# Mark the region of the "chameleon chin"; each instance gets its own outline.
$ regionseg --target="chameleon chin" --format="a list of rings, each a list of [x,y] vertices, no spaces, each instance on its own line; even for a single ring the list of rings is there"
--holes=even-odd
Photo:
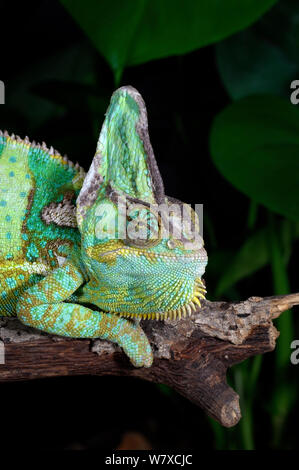
[[[207,255],[198,232],[199,221],[195,212],[186,204],[166,196],[161,178],[149,139],[146,109],[141,96],[134,88],[127,86],[116,90],[112,97],[99,138],[95,155],[88,173],[51,148],[0,131],[0,180],[1,184],[0,205],[0,310],[2,315],[18,317],[23,323],[53,334],[78,338],[103,338],[119,344],[136,367],[150,367],[154,358],[147,338],[139,324],[131,319],[177,319],[191,314],[206,293],[202,278],[207,262]]]

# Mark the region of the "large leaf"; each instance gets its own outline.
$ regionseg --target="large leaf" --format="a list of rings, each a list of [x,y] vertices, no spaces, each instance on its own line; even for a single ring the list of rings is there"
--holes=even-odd
[[[255,24],[250,28],[235,35],[216,45],[216,55],[220,74],[223,82],[230,96],[235,99],[258,93],[271,93],[289,97],[290,91],[290,82],[299,75],[299,58],[298,54],[299,40],[299,4],[297,0],[281,0]]]
[[[250,276],[271,262],[271,253],[269,249],[269,228],[265,227],[250,235],[243,245],[239,248],[235,254],[231,254],[229,262],[226,263],[226,270],[222,270],[215,294],[218,298],[229,290],[234,285],[241,280]],[[287,219],[283,219],[277,228],[277,235],[282,248],[282,262],[285,267],[289,260],[293,240],[299,239],[299,223],[293,223]]]
[[[231,259],[227,266],[227,269],[220,278],[219,282],[216,289],[216,296],[218,297],[222,295],[232,286],[237,282],[249,276],[260,269],[268,263],[270,259],[267,247],[267,229],[262,229],[249,237],[237,253]]]
[[[218,169],[233,185],[256,201],[263,204],[270,209],[294,220],[299,220],[299,110],[289,102],[277,97],[260,95],[247,98],[234,103],[218,115],[213,124],[210,139],[210,147],[213,160]]]
[[[74,44],[62,49],[54,56],[41,57],[41,60],[25,70],[20,70],[17,79],[10,82],[8,90],[9,94],[7,100],[11,108],[26,117],[28,123],[31,130],[37,128],[51,118],[59,117],[63,114],[66,102],[61,104],[58,108],[57,104],[47,97],[38,96],[33,90],[52,80],[63,81],[70,82],[74,84],[88,84],[93,83],[93,51],[84,44]],[[5,114],[2,118],[3,122],[5,121]]]
[[[241,5],[239,0],[161,0],[134,0],[129,1],[121,0],[87,0],[83,1],[71,0],[60,0],[90,38],[101,53],[107,60],[114,71],[117,80],[119,80],[122,71],[125,66],[139,64],[154,59],[172,55],[185,53],[220,40],[246,27],[255,21],[277,1],[275,0],[242,0]]]

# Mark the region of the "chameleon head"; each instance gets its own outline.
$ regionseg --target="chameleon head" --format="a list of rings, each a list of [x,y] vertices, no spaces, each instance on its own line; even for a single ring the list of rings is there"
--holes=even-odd
[[[165,195],[162,181],[149,140],[145,105],[139,93],[131,87],[122,87],[113,94],[101,132],[92,166],[85,180],[77,201],[77,217],[82,239],[82,257],[91,279],[89,283],[93,301],[99,307],[106,311],[130,317],[149,318],[177,318],[191,314],[204,296],[205,288],[201,279],[207,263],[207,256],[199,230],[199,221],[197,215],[190,206]]]

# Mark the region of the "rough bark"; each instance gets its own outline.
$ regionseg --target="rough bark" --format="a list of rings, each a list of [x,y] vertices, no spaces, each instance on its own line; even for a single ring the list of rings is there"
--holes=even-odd
[[[250,357],[273,350],[279,333],[271,322],[284,311],[299,303],[299,294],[264,298],[252,297],[245,301],[237,303],[203,301],[202,308],[189,317],[180,320],[152,321],[140,322],[151,342],[155,357],[153,366],[148,369],[143,368],[139,369],[134,368],[119,348],[113,344],[103,340],[68,339],[50,335],[25,327],[16,319],[2,319],[0,326],[0,346],[5,349],[5,363],[0,365],[0,382],[24,380],[45,377],[92,374],[97,375],[122,375],[138,377],[153,382],[167,384],[187,398],[204,409],[209,415],[226,427],[234,426],[240,419],[239,395],[226,383],[227,368]]]

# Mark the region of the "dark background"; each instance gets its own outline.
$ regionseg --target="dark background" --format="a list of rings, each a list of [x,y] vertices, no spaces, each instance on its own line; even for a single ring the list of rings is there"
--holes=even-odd
[[[253,296],[263,296],[297,291],[298,242],[296,232],[299,225],[268,209],[239,191],[221,175],[213,163],[209,146],[210,132],[214,119],[232,100],[220,73],[214,44],[177,56],[172,56],[125,68],[117,86],[109,65],[71,16],[57,0],[25,2],[2,1],[0,6],[1,24],[0,32],[1,46],[0,78],[6,85],[6,104],[0,108],[0,128],[54,147],[87,170],[94,155],[97,138],[110,96],[118,85],[132,85],[142,94],[148,109],[150,136],[167,194],[192,204],[204,203],[204,237],[209,260],[205,278],[208,289],[208,298],[212,300],[219,298],[237,300]],[[202,411],[165,386],[158,386],[128,378],[98,377],[75,377],[6,384],[0,385],[2,402],[0,439],[3,447],[47,449],[76,448],[117,448],[126,437],[126,446],[133,448],[202,448],[206,449],[295,448],[298,440],[297,415],[298,369],[288,361],[282,366],[277,358],[277,353],[272,353],[237,366],[230,371],[229,381],[241,396],[243,419],[234,429],[224,429],[205,416]],[[221,294],[217,293],[218,282],[235,259],[244,243],[261,230],[269,226],[278,233],[283,223],[288,223],[291,236],[287,247],[283,272],[276,271],[270,255],[260,267],[239,275]],[[290,340],[299,338],[295,308],[291,314],[295,320],[288,331]],[[264,256],[260,247],[253,244],[246,259]]]

